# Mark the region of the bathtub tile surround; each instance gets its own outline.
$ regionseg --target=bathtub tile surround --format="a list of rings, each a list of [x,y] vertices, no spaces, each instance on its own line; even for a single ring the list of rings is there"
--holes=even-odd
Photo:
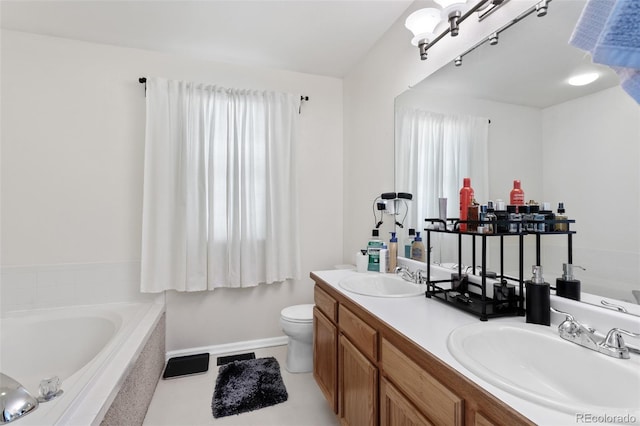
[[[153,396],[156,386],[164,368],[165,344],[165,336],[166,330],[165,315],[163,315],[139,356],[130,372],[101,422],[101,426],[135,425],[141,425]]]
[[[138,290],[140,271],[140,262],[115,262],[105,263],[48,265],[2,267],[0,281],[0,311],[5,312],[75,305],[86,305],[102,303],[155,301],[158,295],[140,294]]]

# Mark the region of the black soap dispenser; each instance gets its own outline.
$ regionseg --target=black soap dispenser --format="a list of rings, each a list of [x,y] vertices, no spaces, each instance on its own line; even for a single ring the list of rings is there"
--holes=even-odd
[[[575,267],[586,270],[580,266],[574,265],[567,263],[563,263],[563,273],[562,277],[556,280],[556,295],[559,296],[575,300],[580,301],[581,282],[573,277],[573,268]]]
[[[532,268],[533,276],[530,280],[525,281],[526,291],[526,322],[536,324],[550,326],[550,284],[544,281],[542,274],[542,267],[535,264]]]

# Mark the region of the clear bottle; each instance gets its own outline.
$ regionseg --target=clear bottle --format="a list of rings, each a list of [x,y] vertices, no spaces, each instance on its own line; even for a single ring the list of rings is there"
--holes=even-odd
[[[416,236],[411,247],[411,259],[418,261],[425,262],[425,248],[420,235],[420,232],[416,232]]]
[[[557,213],[555,216],[555,220],[568,220],[568,216],[565,213],[564,203],[560,202],[558,206]],[[554,226],[554,231],[564,232],[568,231],[568,223],[556,222]]]
[[[460,221],[466,221],[468,217],[468,209],[472,202],[474,198],[474,191],[471,187],[471,182],[470,178],[463,178],[463,186],[460,191]],[[459,228],[460,232],[466,232],[467,228],[467,223],[460,223]]]

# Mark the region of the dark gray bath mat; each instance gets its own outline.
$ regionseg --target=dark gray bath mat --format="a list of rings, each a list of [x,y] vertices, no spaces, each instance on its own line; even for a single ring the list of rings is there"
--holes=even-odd
[[[216,381],[212,404],[213,417],[217,418],[251,411],[284,402],[288,399],[288,394],[283,382],[278,361],[272,357],[235,361],[221,366]]]
[[[217,365],[220,366],[235,361],[244,360],[255,359],[255,353],[253,352],[248,352],[250,353],[245,353],[233,355],[217,357]]]
[[[207,372],[208,370],[210,356],[208,353],[199,354],[170,358],[163,373],[163,379],[165,379],[189,375]]]

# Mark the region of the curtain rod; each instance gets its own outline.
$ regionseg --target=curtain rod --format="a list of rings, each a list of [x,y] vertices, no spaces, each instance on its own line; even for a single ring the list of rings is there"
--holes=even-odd
[[[145,90],[146,88],[146,81],[147,81],[146,77],[141,77],[137,80],[142,84],[145,84]],[[300,98],[301,101],[309,101],[309,96],[301,95]]]

